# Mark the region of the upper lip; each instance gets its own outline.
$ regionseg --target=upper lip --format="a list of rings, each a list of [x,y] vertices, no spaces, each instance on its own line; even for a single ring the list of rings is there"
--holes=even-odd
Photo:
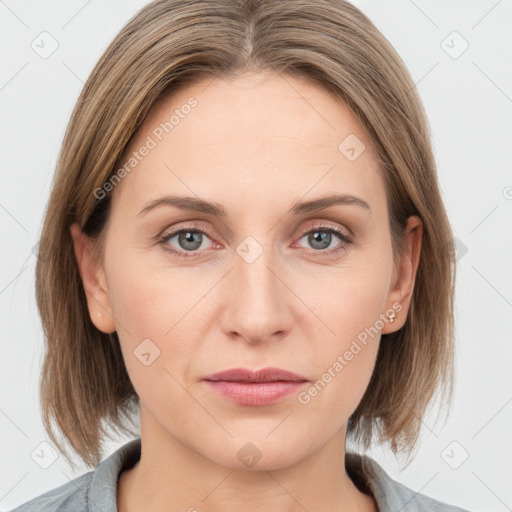
[[[308,381],[305,377],[286,370],[272,367],[268,367],[258,370],[254,370],[243,368],[236,368],[230,369],[206,376],[203,380],[214,381],[250,382],[264,382],[287,381],[294,381],[299,382]]]

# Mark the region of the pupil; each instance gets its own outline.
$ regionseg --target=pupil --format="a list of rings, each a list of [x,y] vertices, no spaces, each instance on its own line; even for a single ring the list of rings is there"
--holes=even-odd
[[[194,250],[200,247],[201,243],[200,237],[201,233],[185,232],[180,235],[180,243],[185,250]],[[187,244],[192,244],[192,246],[188,246]]]
[[[312,244],[315,248],[322,249],[323,249],[329,246],[330,242],[331,233],[325,232],[313,232],[312,235]],[[319,243],[320,243],[320,247],[319,247],[314,244]]]

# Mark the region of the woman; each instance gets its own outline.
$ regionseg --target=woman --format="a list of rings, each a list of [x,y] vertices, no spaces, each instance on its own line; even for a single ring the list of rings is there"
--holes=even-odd
[[[451,230],[440,195],[426,118],[412,81],[397,53],[365,15],[344,0],[307,1],[159,0],[148,4],[126,25],[105,52],[84,87],[66,132],[42,232],[36,276],[37,299],[48,344],[41,384],[43,418],[50,438],[70,460],[54,426],[92,471],[19,507],[15,510],[132,511],[306,510],[393,511],[462,510],[417,493],[390,478],[372,458],[345,449],[348,438],[367,448],[375,441],[410,456],[417,443],[421,420],[437,390],[452,396],[454,255]],[[109,427],[129,432],[128,419],[140,408],[140,435],[101,463],[101,444]]]

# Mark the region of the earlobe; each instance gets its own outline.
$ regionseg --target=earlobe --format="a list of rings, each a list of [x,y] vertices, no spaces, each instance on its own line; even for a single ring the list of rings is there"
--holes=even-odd
[[[411,301],[414,289],[415,280],[420,258],[423,229],[423,224],[421,220],[418,216],[410,216],[404,234],[404,248],[400,263],[400,270],[389,293],[387,302],[390,306],[385,315],[388,320],[380,333],[386,334],[398,331],[405,324]]]
[[[110,333],[116,331],[116,326],[113,317],[104,272],[97,258],[94,257],[93,250],[93,241],[86,235],[82,233],[77,223],[75,223],[70,227],[70,231],[73,242],[75,255],[87,302],[90,316],[93,323],[99,330],[106,333]]]

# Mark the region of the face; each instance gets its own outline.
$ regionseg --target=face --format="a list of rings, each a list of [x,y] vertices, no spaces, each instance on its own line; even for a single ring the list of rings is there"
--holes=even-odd
[[[231,467],[244,467],[243,450],[260,454],[259,468],[284,467],[317,451],[334,436],[345,432],[346,422],[362,398],[374,368],[381,334],[399,329],[405,319],[413,279],[394,272],[385,186],[374,149],[358,120],[343,102],[316,85],[293,77],[263,74],[248,74],[228,80],[206,79],[166,96],[155,105],[124,154],[123,163],[132,160],[130,170],[112,189],[112,208],[105,239],[103,266],[86,272],[87,258],[79,259],[92,320],[101,331],[117,331],[128,372],[141,403],[141,422],[150,430],[162,432],[210,460]],[[296,373],[302,382],[275,384],[213,384],[204,378],[231,368],[262,369],[270,366]],[[345,197],[340,201],[314,206],[316,200],[336,195]],[[162,197],[187,197],[196,201],[164,202]],[[202,201],[212,203],[215,208],[191,209]],[[392,311],[399,316],[393,323],[388,320]],[[76,247],[81,237],[73,230]]]

